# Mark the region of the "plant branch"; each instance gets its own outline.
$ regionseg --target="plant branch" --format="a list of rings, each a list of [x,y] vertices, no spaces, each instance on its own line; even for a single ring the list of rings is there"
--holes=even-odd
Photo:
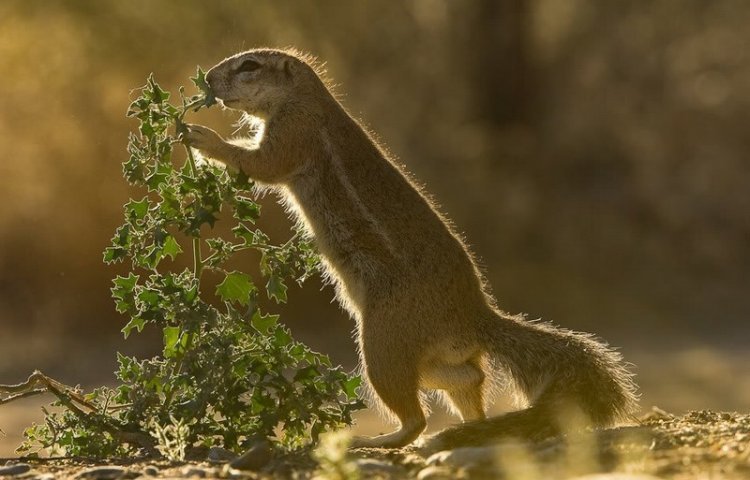
[[[154,451],[154,442],[149,435],[142,432],[130,432],[122,430],[102,419],[92,418],[92,412],[100,411],[98,407],[85,400],[85,398],[74,389],[48,376],[37,370],[32,373],[25,382],[14,385],[0,385],[0,393],[9,393],[14,394],[1,400],[0,404],[30,396],[48,392],[54,394],[62,404],[85,424],[95,423],[122,443],[129,443],[138,445],[150,451]],[[90,413],[84,412],[78,405],[82,406],[90,410]]]
[[[26,381],[16,385],[0,385],[0,393],[14,393],[19,394],[4,399],[3,403],[25,396],[34,395],[45,391],[56,392],[66,395],[79,404],[93,411],[99,410],[98,408],[90,403],[79,393],[75,389],[64,384],[36,370],[28,377]],[[40,386],[44,388],[37,388]]]
[[[202,273],[203,263],[201,259],[201,241],[199,237],[194,237],[192,240],[194,266],[193,267],[193,272],[195,277],[199,283],[198,287],[200,290],[200,280]],[[193,177],[195,177],[197,173],[197,168],[195,159],[192,151],[189,146],[185,145],[189,164],[190,172]]]
[[[284,250],[288,248],[290,246],[301,236],[301,232],[300,231],[296,231],[294,235],[278,249],[283,250]]]
[[[45,389],[35,389],[13,395],[6,398],[0,399],[0,405],[16,400],[23,398],[34,396],[40,394],[46,393],[48,391]]]

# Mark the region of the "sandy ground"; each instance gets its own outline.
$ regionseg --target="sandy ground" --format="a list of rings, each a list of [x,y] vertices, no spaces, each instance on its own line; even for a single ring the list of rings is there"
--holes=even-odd
[[[642,417],[636,425],[593,432],[580,431],[534,443],[515,441],[472,448],[463,448],[429,455],[413,447],[391,450],[363,449],[337,454],[331,449],[320,465],[311,459],[311,453],[305,451],[294,454],[265,454],[262,468],[252,471],[232,469],[226,464],[201,461],[176,462],[154,459],[123,459],[109,462],[75,459],[0,463],[0,476],[15,469],[16,478],[39,480],[55,478],[83,479],[170,478],[174,479],[203,478],[265,479],[276,478],[319,479],[390,479],[417,478],[422,480],[467,479],[489,479],[538,480],[551,478],[581,480],[679,480],[696,479],[737,480],[750,478],[750,416],[698,410],[679,417],[656,409]]]
[[[747,412],[750,407],[750,352],[731,352],[701,348],[659,353],[647,352],[629,355],[629,359],[635,364],[642,395],[641,404],[644,412],[656,405],[667,411],[678,414],[691,410],[739,411]],[[5,433],[0,435],[0,458],[14,457],[14,450],[22,439],[23,429],[33,423],[42,421],[43,417],[40,407],[52,400],[48,397],[34,397],[0,406],[0,429]],[[386,431],[390,428],[374,411],[364,411],[357,414],[357,424],[352,431],[356,434],[373,434]],[[435,431],[456,420],[436,405],[429,422],[429,431]],[[493,407],[492,413],[500,413],[510,406],[502,402]],[[0,379],[0,383],[22,381],[24,375],[10,379]]]

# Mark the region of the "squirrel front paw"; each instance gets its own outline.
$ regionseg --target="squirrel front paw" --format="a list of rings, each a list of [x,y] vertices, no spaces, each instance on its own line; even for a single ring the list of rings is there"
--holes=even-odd
[[[200,125],[190,124],[186,124],[187,130],[183,135],[183,141],[189,146],[197,149],[206,156],[212,158],[219,160],[223,158],[223,154],[229,145],[218,133],[211,129]]]

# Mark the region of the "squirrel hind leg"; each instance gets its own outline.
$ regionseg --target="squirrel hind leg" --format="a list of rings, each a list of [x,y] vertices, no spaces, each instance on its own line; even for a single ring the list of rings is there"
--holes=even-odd
[[[360,436],[353,437],[349,448],[399,448],[407,445],[414,441],[419,436],[426,426],[426,422],[423,420],[420,422],[413,422],[409,424],[402,424],[400,429],[392,433],[380,435],[372,437]]]
[[[479,420],[485,418],[485,397],[484,392],[485,374],[481,367],[471,360],[460,364],[442,364],[432,365],[423,369],[421,387],[441,390],[450,408],[460,416],[463,421]]]
[[[402,396],[396,403],[392,398],[385,397],[378,392],[383,403],[399,420],[400,424],[399,430],[391,433],[370,437],[358,436],[353,438],[349,448],[397,448],[405,446],[412,442],[423,432],[426,427],[426,420],[418,393],[415,388],[413,398],[408,399]]]
[[[366,370],[366,378],[375,398],[383,409],[391,416],[395,416],[401,425],[398,431],[373,437],[354,437],[350,446],[352,448],[396,448],[404,446],[414,441],[426,429],[426,422],[425,411],[420,396],[418,379],[415,371],[408,367],[408,362],[398,365],[392,365],[381,362],[368,362]]]
[[[453,409],[457,411],[464,422],[470,421],[481,420],[486,418],[484,402],[484,392],[481,384],[476,386],[446,390],[445,394],[448,400],[452,404]]]

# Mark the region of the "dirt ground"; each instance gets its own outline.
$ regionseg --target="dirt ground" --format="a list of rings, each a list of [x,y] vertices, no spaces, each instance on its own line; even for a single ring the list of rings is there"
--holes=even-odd
[[[558,479],[577,478],[590,480],[619,479],[750,479],[750,414],[695,411],[679,417],[655,409],[633,425],[595,432],[573,434],[536,443],[507,443],[487,447],[459,449],[430,456],[423,454],[415,447],[398,450],[361,449],[338,459],[337,452],[325,452],[327,467],[323,470],[311,457],[310,452],[274,456],[266,466],[256,471],[235,470],[219,463],[197,462],[173,463],[144,458],[102,462],[85,459],[64,459],[40,461],[17,459],[1,459],[0,478],[5,474],[10,478],[43,480],[57,478],[94,479],[155,478],[295,478],[299,479],[316,478],[340,479],[349,478],[398,479],[402,478],[439,479],[507,478],[512,479]]]

